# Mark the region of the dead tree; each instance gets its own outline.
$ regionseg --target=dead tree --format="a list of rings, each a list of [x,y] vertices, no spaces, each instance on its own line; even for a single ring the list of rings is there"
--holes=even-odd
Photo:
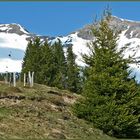
[[[31,72],[29,70],[28,75],[28,82],[31,87],[31,80],[32,82],[31,77]]]
[[[31,77],[31,86],[29,87],[33,87],[34,83],[34,72],[32,72]]]
[[[16,87],[16,75],[14,71],[13,76],[13,86]]]
[[[31,73],[29,70],[27,78],[27,82],[31,88],[32,87],[34,86],[34,72]],[[26,73],[24,73],[24,88],[26,85]]]
[[[26,73],[24,73],[24,88],[26,85]]]

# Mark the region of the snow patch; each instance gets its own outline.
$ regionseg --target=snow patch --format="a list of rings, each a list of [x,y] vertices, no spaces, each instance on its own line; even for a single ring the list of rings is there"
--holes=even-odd
[[[14,33],[10,34],[10,33],[5,34],[7,33],[0,33],[0,40],[2,40],[0,43],[0,47],[4,47],[13,48],[20,49],[25,51],[28,43],[27,39],[26,41],[27,35],[22,35],[20,36]]]
[[[4,73],[7,72],[21,72],[22,64],[22,60],[14,60],[10,59],[6,58],[8,59],[0,59],[0,72]]]
[[[73,52],[76,54],[77,58],[76,59],[76,63],[81,66],[85,66],[85,62],[84,64],[82,56],[81,54],[89,54],[89,47],[88,49],[87,44],[91,41],[85,40],[77,36],[78,33],[77,32],[74,34],[69,35],[72,37],[72,42],[73,46],[72,49],[73,47]]]
[[[28,32],[24,30],[24,28],[20,25],[18,23],[19,28],[20,26],[20,31],[21,31],[26,34],[30,34]]]
[[[17,34],[13,33],[12,34],[8,33],[0,33],[0,48],[8,48],[6,49],[7,53],[7,58],[0,58],[0,72],[7,72],[5,71],[12,72],[20,72],[22,67],[22,65],[23,55],[19,57],[22,59],[15,60],[17,59],[11,60],[13,59],[8,58],[8,54],[10,53],[12,49],[16,50],[17,48],[17,53],[18,51],[21,55],[23,51],[24,52],[25,52],[28,42],[26,39],[27,37],[27,35],[21,35],[21,36]],[[16,58],[18,55],[14,56],[11,57]],[[13,51],[12,54],[13,55],[14,55]]]
[[[84,53],[88,54],[89,52],[89,47],[88,49],[87,44],[91,41],[85,40],[77,36],[78,32],[76,32],[67,36],[62,37],[58,37],[54,39],[51,41],[51,45],[58,41],[58,39],[60,39],[62,43],[62,45],[68,44],[72,44],[72,48],[74,53],[77,57],[76,59],[76,63],[81,66],[85,66],[85,62],[84,64],[81,54],[85,54]],[[66,52],[67,48],[64,47],[65,56],[66,56]]]
[[[123,54],[124,54],[124,58],[128,58],[130,56],[134,58],[138,63],[134,64],[130,64],[129,67],[130,65],[130,69],[132,69],[132,74],[136,76],[136,80],[139,81],[140,81],[140,63],[137,61],[140,61],[140,39],[136,38],[134,38],[128,39],[125,35],[125,34],[127,30],[123,31],[122,32],[119,36],[118,45],[118,49],[122,49],[121,48],[126,46],[126,44],[129,44]]]

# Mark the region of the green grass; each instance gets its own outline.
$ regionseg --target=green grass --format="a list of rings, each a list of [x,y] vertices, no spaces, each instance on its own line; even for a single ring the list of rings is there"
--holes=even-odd
[[[12,110],[11,110],[8,108],[4,107],[0,107],[0,120],[5,119],[5,118],[8,119],[8,117],[12,114]]]
[[[79,119],[72,114],[71,110],[71,104],[80,96],[75,94],[68,91],[62,90],[56,89],[58,88],[53,88],[42,85],[36,84],[33,88],[25,87],[21,86],[23,85],[18,84],[18,88],[14,88],[4,84],[0,84],[0,97],[5,97],[2,99],[0,99],[0,138],[3,139],[86,139],[99,140],[103,139],[107,140],[111,140],[115,139],[103,134],[101,130],[96,129],[90,124],[83,120]]]

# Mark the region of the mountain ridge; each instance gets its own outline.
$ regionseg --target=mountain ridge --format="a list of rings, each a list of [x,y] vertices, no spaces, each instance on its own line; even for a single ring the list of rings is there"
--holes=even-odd
[[[68,46],[73,46],[73,50],[74,52],[77,56],[76,63],[77,61],[78,65],[83,66],[85,65],[82,61],[81,53],[85,53],[89,52],[88,48],[86,47],[89,42],[94,39],[91,32],[91,27],[95,26],[93,25],[95,24],[89,24],[84,26],[84,27],[65,36],[55,36],[57,37],[49,36],[43,36],[31,33],[21,25],[20,25],[16,23],[11,23],[13,24],[0,24],[0,51],[3,52],[3,53],[0,54],[0,64],[2,67],[0,68],[0,72],[4,72],[7,71],[12,72],[17,71],[15,72],[20,72],[25,51],[29,40],[34,38],[37,37],[41,38],[41,42],[47,40],[52,44],[59,39],[62,43],[64,47],[64,50],[66,50]],[[134,55],[135,58],[137,62],[138,63],[134,65],[130,65],[130,67],[135,70],[133,70],[133,73],[137,75],[136,77],[140,76],[139,64],[140,58],[139,56],[140,52],[140,45],[139,47],[140,41],[140,22],[119,18],[115,16],[112,16],[109,24],[112,29],[119,31],[121,30],[120,35],[119,33],[118,48],[119,50],[121,47],[128,46],[128,48],[124,53],[124,57],[128,57],[130,55]],[[11,58],[8,57],[9,53],[11,53]],[[15,65],[16,63],[16,67],[15,68],[11,65]],[[19,58],[19,53],[21,57]],[[5,57],[4,55],[4,51],[5,53]]]

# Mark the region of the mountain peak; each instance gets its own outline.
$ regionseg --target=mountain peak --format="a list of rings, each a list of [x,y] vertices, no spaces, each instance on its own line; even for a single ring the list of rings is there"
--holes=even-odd
[[[10,23],[12,24],[0,24],[0,32],[11,33],[15,33],[19,35],[28,34],[30,33],[23,27],[19,24],[15,23]]]
[[[126,34],[125,34],[127,38],[140,38],[140,22],[131,20],[123,19],[116,16],[111,16],[111,19],[109,23],[111,29],[112,29],[116,31],[123,31],[127,30]],[[91,25],[87,25],[82,28],[83,29],[78,30],[78,37],[88,40],[92,40],[94,38],[91,32],[91,28],[96,25],[93,24],[89,24]]]

